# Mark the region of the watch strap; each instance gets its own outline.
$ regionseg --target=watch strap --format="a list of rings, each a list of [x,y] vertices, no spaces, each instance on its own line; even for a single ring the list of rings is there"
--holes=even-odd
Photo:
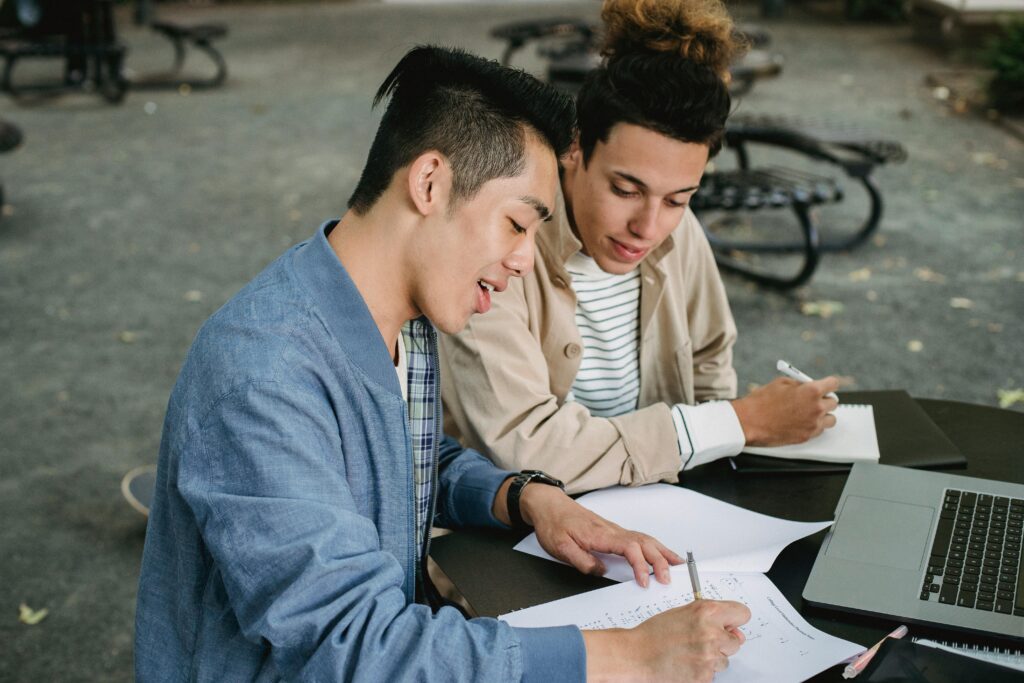
[[[535,482],[558,487],[564,491],[564,483],[539,470],[524,470],[515,476],[508,490],[506,499],[507,509],[510,520],[510,526],[517,531],[528,531],[531,527],[523,519],[520,507],[520,500],[523,490],[528,484]]]

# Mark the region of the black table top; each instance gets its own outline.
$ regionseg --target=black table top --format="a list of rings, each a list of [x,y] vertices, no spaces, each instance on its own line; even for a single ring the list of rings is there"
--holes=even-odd
[[[460,532],[434,539],[430,554],[480,616],[494,616],[613,584],[609,579],[580,575],[575,569],[511,550],[520,537],[506,532]],[[762,475],[737,475],[724,459],[684,473],[680,484],[690,489],[754,511],[796,521],[820,521],[834,518],[834,511],[846,481],[846,473],[815,474],[789,473]],[[946,400],[917,399],[919,405],[969,459],[967,467],[949,471],[958,474],[1024,484],[1024,413]],[[827,633],[868,646],[884,637],[897,623],[813,608],[804,604],[800,596],[826,531],[788,545],[767,575],[811,624]],[[971,640],[961,635],[914,627],[913,635]],[[825,672],[811,680],[836,680],[836,669]],[[858,392],[847,392],[842,397],[845,402],[857,402]]]

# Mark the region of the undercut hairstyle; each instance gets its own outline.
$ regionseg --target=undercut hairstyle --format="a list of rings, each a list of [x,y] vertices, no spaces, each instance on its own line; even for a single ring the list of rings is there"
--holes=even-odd
[[[485,182],[495,178],[514,177],[525,169],[527,132],[531,133],[560,157],[566,153],[574,136],[575,111],[572,99],[526,73],[457,49],[421,45],[406,54],[381,84],[372,106],[390,98],[368,155],[368,160],[347,206],[357,214],[364,215],[389,187],[395,173],[427,151],[437,151],[446,157],[453,171],[449,211],[461,200],[472,198]]]
[[[613,127],[620,123],[634,124],[683,142],[703,144],[709,148],[709,158],[720,152],[726,121],[732,107],[728,87],[728,66],[746,48],[737,35],[731,18],[719,0],[606,0],[602,10],[605,33],[602,65],[588,74],[577,96],[579,140],[584,162],[588,162],[598,142],[606,142]]]

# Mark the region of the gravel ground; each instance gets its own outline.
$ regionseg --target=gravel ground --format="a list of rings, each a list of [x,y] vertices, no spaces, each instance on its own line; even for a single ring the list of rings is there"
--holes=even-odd
[[[359,171],[377,120],[368,103],[377,85],[403,51],[420,42],[453,43],[495,58],[502,49],[486,32],[499,21],[555,14],[596,15],[596,3],[475,5],[297,4],[218,7],[161,6],[162,18],[225,20],[232,31],[222,44],[232,72],[227,87],[206,93],[134,92],[118,107],[86,94],[26,107],[0,99],[0,116],[21,125],[27,140],[0,165],[8,202],[0,223],[0,455],[0,643],[0,681],[130,679],[134,604],[145,522],[122,501],[118,483],[126,470],[155,460],[166,401],[185,351],[201,322],[285,247],[311,234],[320,220],[339,214]],[[914,395],[996,405],[999,391],[1024,387],[1024,144],[985,120],[956,115],[923,84],[927,72],[946,67],[940,56],[913,43],[906,26],[845,24],[829,12],[809,16],[797,13],[767,25],[786,64],[783,77],[760,85],[740,105],[740,111],[809,116],[852,124],[906,144],[909,161],[878,169],[888,208],[876,242],[847,254],[828,254],[808,287],[787,294],[768,292],[730,275],[727,283],[740,331],[736,360],[742,386],[769,381],[776,357],[785,357],[812,374],[839,373],[856,389],[905,388]],[[158,69],[170,52],[158,39],[131,26],[125,14],[120,21],[134,71]],[[849,201],[821,213],[823,228],[838,232],[864,209],[851,188]],[[35,627],[18,622],[21,602],[50,613]],[[526,54],[521,65],[538,69],[537,57]],[[753,5],[736,9],[753,17]]]

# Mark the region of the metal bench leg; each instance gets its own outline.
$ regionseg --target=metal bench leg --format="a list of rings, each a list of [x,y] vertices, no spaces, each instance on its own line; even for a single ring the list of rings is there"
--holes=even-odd
[[[183,70],[186,57],[186,48],[184,41],[181,37],[175,37],[171,39],[174,50],[174,64],[172,68],[172,72],[175,76]]]
[[[868,217],[857,232],[845,239],[833,240],[826,239],[822,245],[822,251],[829,252],[846,251],[857,247],[866,242],[878,228],[883,214],[884,205],[881,192],[869,175],[864,175],[858,179],[867,191],[870,201],[870,205]]]
[[[738,274],[764,286],[784,290],[799,287],[810,280],[818,264],[820,253],[820,238],[810,212],[810,206],[804,203],[794,203],[793,207],[803,234],[803,243],[804,261],[801,270],[795,275],[789,278],[776,276],[759,269],[753,268],[715,248],[715,256],[720,268]],[[736,250],[734,245],[730,245],[732,250]]]
[[[191,82],[192,87],[207,88],[217,87],[223,84],[227,75],[227,65],[223,55],[208,41],[204,40],[200,40],[195,43],[197,48],[207,54],[216,67],[216,74],[211,78],[204,81],[195,81]]]

